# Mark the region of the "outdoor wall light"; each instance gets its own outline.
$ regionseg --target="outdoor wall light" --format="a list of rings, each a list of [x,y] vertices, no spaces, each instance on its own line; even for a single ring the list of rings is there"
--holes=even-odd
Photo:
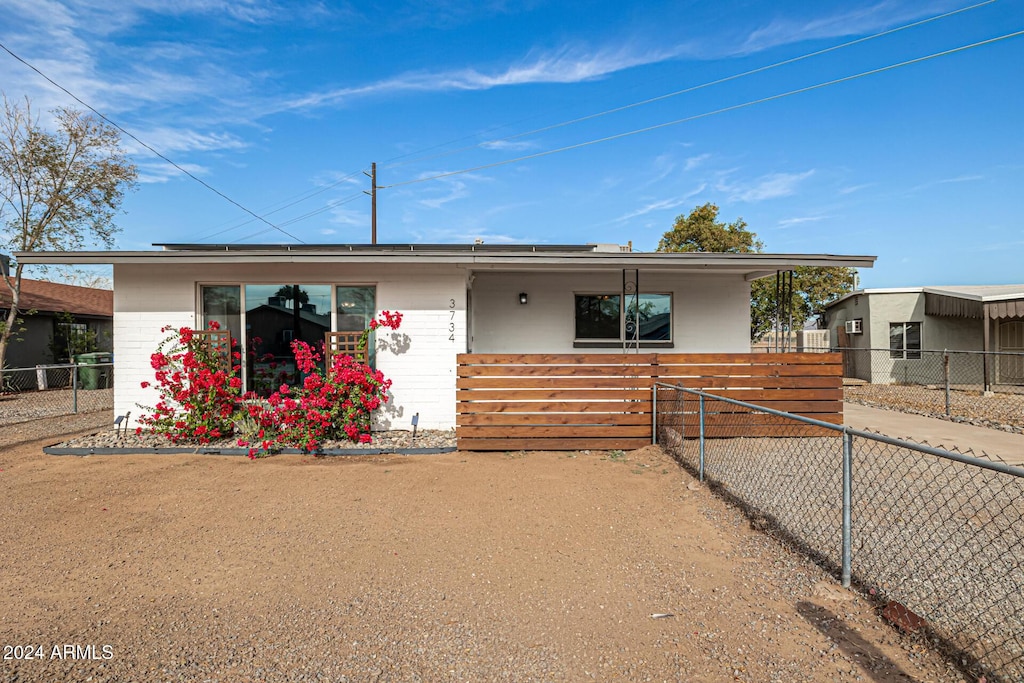
[[[522,292],[520,293],[519,294],[519,303],[522,305],[526,305],[528,302],[528,297],[527,293],[523,292]]]

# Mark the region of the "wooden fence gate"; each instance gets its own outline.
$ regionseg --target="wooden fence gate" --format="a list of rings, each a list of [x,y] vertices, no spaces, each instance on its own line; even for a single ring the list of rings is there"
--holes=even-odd
[[[526,450],[633,449],[652,443],[652,388],[655,381],[685,386],[834,423],[842,424],[842,362],[840,354],[824,353],[775,354],[460,354],[458,360],[456,432],[459,450]],[[761,420],[762,427],[746,425],[743,436],[772,435],[771,420]],[[719,430],[717,436],[730,436],[729,432]]]

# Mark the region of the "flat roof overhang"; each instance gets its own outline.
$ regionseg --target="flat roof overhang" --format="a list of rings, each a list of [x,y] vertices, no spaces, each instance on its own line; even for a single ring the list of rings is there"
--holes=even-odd
[[[418,249],[411,245],[377,245],[373,247],[341,245],[261,246],[195,248],[129,251],[27,252],[14,252],[18,262],[28,265],[180,264],[373,263],[455,265],[472,271],[553,271],[641,269],[645,271],[684,272],[710,272],[741,274],[749,281],[801,266],[872,268],[876,256],[817,254],[773,254],[601,252],[585,248],[547,246],[494,249],[481,249],[476,245],[426,245]]]

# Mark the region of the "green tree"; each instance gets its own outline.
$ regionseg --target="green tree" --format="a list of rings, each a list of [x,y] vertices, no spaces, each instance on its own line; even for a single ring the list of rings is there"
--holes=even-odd
[[[44,129],[34,115],[27,97],[23,105],[11,102],[4,96],[0,124],[0,249],[10,251],[75,250],[95,241],[112,248],[118,228],[112,223],[126,192],[135,186],[138,170],[122,150],[118,131],[100,120],[70,108],[54,109],[54,132]],[[10,272],[0,276],[12,299],[6,318],[0,324],[0,369],[4,365],[7,348],[18,322],[23,265],[12,262]]]
[[[746,229],[747,224],[741,217],[729,224],[718,221],[719,207],[712,203],[707,203],[694,209],[687,215],[681,215],[676,218],[673,228],[664,234],[659,243],[657,250],[663,252],[709,252],[732,253],[755,253],[762,251],[763,245],[757,238],[755,233]]]
[[[807,321],[818,317],[818,325],[826,305],[853,289],[853,269],[845,267],[821,267],[799,266],[794,269],[791,295],[792,329],[802,329]],[[757,341],[774,328],[777,308],[775,278],[767,277],[753,282],[751,288],[751,340]],[[789,316],[781,322],[784,330],[789,328]]]
[[[677,252],[759,253],[765,247],[753,231],[748,230],[746,222],[741,218],[729,224],[718,220],[719,207],[711,202],[697,207],[687,215],[678,215],[672,228],[659,240],[658,251]],[[801,329],[806,321],[823,313],[826,304],[852,290],[854,270],[843,267],[811,267],[801,266],[794,269],[791,299],[792,329]],[[774,328],[778,310],[775,278],[769,277],[754,281],[751,286],[751,339],[756,341]],[[789,314],[781,322],[784,329],[789,327]]]

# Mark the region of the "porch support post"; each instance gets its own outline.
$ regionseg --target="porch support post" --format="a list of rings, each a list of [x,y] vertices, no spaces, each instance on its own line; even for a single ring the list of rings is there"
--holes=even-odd
[[[983,306],[983,392],[990,392],[989,365],[990,339],[991,316],[990,304],[986,303]]]

